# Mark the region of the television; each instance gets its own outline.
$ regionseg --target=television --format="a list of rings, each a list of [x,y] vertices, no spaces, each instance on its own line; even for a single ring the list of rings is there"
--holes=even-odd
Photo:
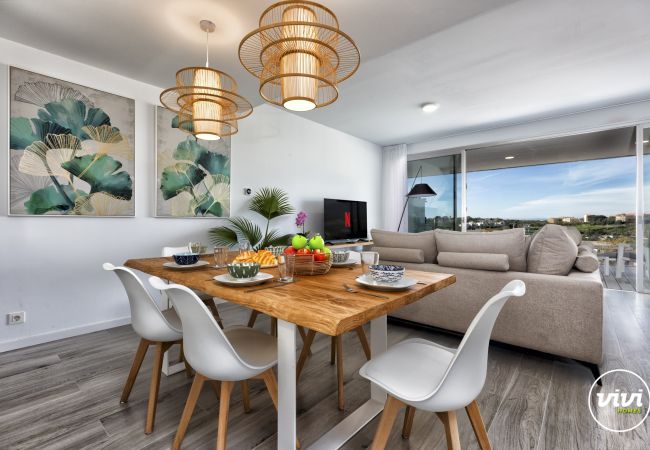
[[[342,241],[354,241],[367,239],[367,206],[366,202],[360,201],[333,199],[324,198],[324,239],[329,242]]]

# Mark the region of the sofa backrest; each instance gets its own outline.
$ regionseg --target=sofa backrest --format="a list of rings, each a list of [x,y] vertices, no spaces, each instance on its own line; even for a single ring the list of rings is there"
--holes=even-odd
[[[446,230],[435,230],[437,252],[476,253],[504,254],[508,255],[509,270],[522,272],[526,272],[526,242],[525,233],[523,228],[516,228],[516,229],[488,232],[461,232]]]
[[[434,231],[428,231],[417,233],[410,233],[396,232],[376,229],[372,229],[371,234],[375,247],[407,249],[421,249],[424,254],[424,263],[435,263],[437,254],[436,243]]]

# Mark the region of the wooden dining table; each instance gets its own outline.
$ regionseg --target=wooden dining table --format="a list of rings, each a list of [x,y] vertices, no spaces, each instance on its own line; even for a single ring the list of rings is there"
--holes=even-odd
[[[214,268],[211,255],[204,255],[200,258],[211,263],[195,269],[172,269],[162,266],[172,258],[129,259],[124,263],[127,267],[177,283],[213,296],[257,311],[277,319],[278,371],[279,400],[278,405],[278,449],[295,450],[296,443],[296,327],[300,326],[332,336],[337,336],[370,322],[371,356],[376,356],[387,350],[387,314],[419,300],[428,295],[455,283],[455,275],[411,270],[406,271],[405,277],[417,279],[418,283],[403,291],[377,291],[366,289],[354,281],[361,273],[360,266],[350,268],[332,267],[327,274],[315,276],[297,276],[294,282],[284,284],[271,281],[273,287],[262,289],[265,285],[254,288],[225,286],[213,280],[215,276],[226,273],[225,269]],[[339,448],[383,410],[386,394],[372,384],[370,399],[333,428],[322,435],[310,448],[329,450]],[[261,270],[278,277],[277,268]],[[355,291],[351,293],[344,285]]]

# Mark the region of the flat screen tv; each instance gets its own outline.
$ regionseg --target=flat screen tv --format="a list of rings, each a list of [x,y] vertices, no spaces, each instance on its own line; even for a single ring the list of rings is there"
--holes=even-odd
[[[367,238],[367,206],[366,202],[349,200],[329,199],[324,199],[324,239],[329,242],[336,241],[358,240]]]

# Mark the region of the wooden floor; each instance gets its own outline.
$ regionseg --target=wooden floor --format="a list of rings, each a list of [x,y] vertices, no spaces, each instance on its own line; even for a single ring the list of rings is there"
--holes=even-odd
[[[626,265],[620,278],[615,278],[615,264],[610,264],[609,274],[605,275],[604,265],[602,262],[599,268],[602,282],[607,289],[621,290],[635,292],[636,281],[635,266],[630,265]]]
[[[28,348],[0,354],[0,448],[121,449],[166,449],[170,447],[190,385],[183,373],[163,378],[154,433],[148,436],[143,433],[151,355],[147,356],[128,405],[119,405],[119,395],[137,345],[137,339],[130,327],[126,326]],[[591,418],[586,403],[587,394],[593,379],[588,369],[570,360],[531,356],[509,348],[491,346],[487,383],[478,400],[493,448],[498,449],[647,449],[650,445],[650,421],[629,433],[612,433],[600,429]],[[312,348],[314,353],[302,374],[298,398],[298,431],[304,448],[366,400],[369,395],[368,383],[357,374],[365,357],[354,334],[345,337],[345,375],[346,411],[338,412],[335,370],[329,363],[329,339],[319,335]],[[606,294],[605,361],[601,369],[627,368],[650,380],[650,297],[608,290]],[[229,447],[239,449],[275,449],[276,414],[261,382],[251,382],[252,413],[244,414],[239,390],[235,390],[230,417]],[[184,449],[212,449],[215,444],[218,402],[213,392],[207,387],[202,394],[184,442]],[[388,449],[445,449],[443,426],[435,415],[417,411],[410,441],[402,440],[396,423]],[[421,336],[449,346],[458,345],[458,339],[448,335],[390,326],[389,337],[391,344],[412,336]],[[467,416],[461,411],[458,415],[462,449],[478,449]],[[377,423],[376,419],[346,445],[348,449],[368,448]],[[248,313],[228,304],[221,312],[228,325],[245,322]],[[260,321],[258,327],[268,329],[268,321]]]

